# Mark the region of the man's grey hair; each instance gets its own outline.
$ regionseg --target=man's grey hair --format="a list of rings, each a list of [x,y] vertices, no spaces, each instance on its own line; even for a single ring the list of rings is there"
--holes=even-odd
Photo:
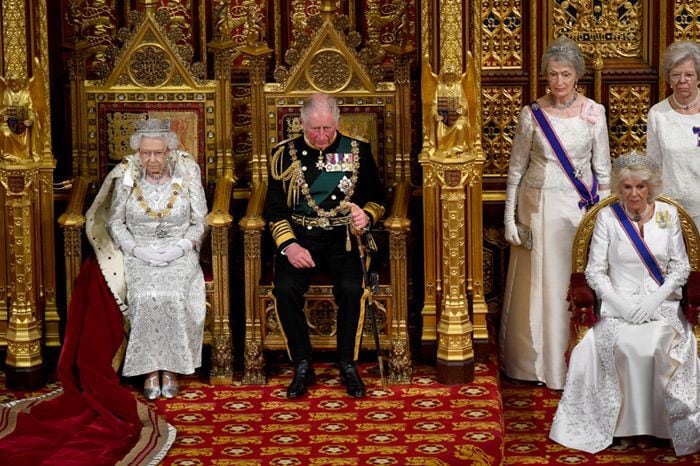
[[[307,116],[311,113],[318,111],[323,111],[328,110],[333,116],[336,123],[340,120],[340,110],[336,99],[332,95],[320,93],[311,94],[305,101],[301,109],[301,117],[302,121],[306,121]]]

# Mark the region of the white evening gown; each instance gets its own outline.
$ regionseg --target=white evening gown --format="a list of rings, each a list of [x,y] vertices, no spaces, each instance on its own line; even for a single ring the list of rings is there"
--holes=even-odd
[[[152,266],[140,259],[128,254],[124,255],[130,330],[122,373],[127,377],[163,370],[190,375],[201,363],[203,331],[206,308],[204,279],[197,250],[191,250],[164,267]],[[169,183],[157,186],[141,181],[141,188],[147,204],[154,210],[164,210],[172,194],[175,182],[181,185],[170,214],[159,220],[149,217],[129,186],[125,185],[122,179],[116,179],[108,225],[112,238],[119,244],[132,237],[139,246],[159,248],[175,245],[179,239],[184,238],[201,242],[206,232],[205,218],[207,211],[205,195],[200,180],[200,169],[192,159],[181,157],[177,163]]]
[[[700,191],[696,185],[700,177],[700,113],[689,115],[680,114],[671,108],[668,98],[652,106],[648,114],[647,148],[645,152],[660,164],[662,171],[663,188],[665,193],[679,201],[694,220],[695,225],[700,231]]]
[[[689,266],[676,209],[667,203],[655,202],[655,216],[644,227],[644,239],[657,261],[672,291],[662,305],[660,320],[634,325],[614,316],[604,300],[601,305],[601,320],[589,330],[572,352],[566,385],[552,424],[550,437],[564,446],[593,453],[603,450],[611,444],[614,437],[645,435],[671,439],[677,456],[700,451],[700,364],[697,353],[697,343],[690,326],[680,312],[681,287],[689,274]],[[633,303],[654,292],[659,286],[651,277],[610,208],[606,207],[599,214],[591,242],[586,276],[591,287],[598,292],[605,283],[610,283],[619,294]]]
[[[520,247],[511,246],[501,322],[499,342],[501,366],[506,375],[515,379],[544,382],[551,389],[563,389],[566,373],[565,353],[568,341],[569,317],[566,297],[571,269],[571,250],[574,234],[585,210],[578,207],[579,197],[539,128],[528,105],[521,110],[510,159],[508,184],[519,184],[517,220],[531,228],[534,248],[530,251]],[[588,99],[586,107],[598,113],[597,119],[587,118],[588,112],[573,118],[549,117],[550,122],[575,166],[581,170],[583,180],[590,188],[593,172],[601,184],[608,185],[610,180],[610,160],[608,136],[604,108]]]

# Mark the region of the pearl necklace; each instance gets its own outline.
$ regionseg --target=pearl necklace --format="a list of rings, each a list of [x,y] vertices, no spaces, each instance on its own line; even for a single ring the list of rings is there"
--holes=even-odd
[[[568,101],[562,104],[557,103],[555,96],[551,93],[549,94],[551,102],[552,102],[552,107],[558,110],[565,110],[569,108],[576,100],[578,96],[578,92],[574,89],[573,97]]]
[[[626,205],[623,202],[623,207],[625,212],[629,219],[635,222],[638,222],[647,215],[648,212],[651,205],[650,203],[647,204],[643,212],[638,214],[630,214],[630,213],[627,209]]]
[[[696,95],[695,99],[690,103],[686,105],[683,105],[679,103],[675,95],[675,93],[671,94],[671,98],[674,104],[679,108],[687,111],[688,110],[693,107],[695,107],[700,99],[700,93],[699,91]]]

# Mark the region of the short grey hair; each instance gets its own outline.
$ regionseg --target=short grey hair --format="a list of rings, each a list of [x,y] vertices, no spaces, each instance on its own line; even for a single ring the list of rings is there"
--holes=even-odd
[[[649,201],[655,200],[662,192],[663,186],[659,165],[651,158],[642,153],[632,152],[620,156],[613,164],[611,185],[614,193],[621,195],[621,186],[623,181],[632,177],[638,178],[647,184],[649,195]]]
[[[553,61],[564,63],[572,67],[575,71],[578,79],[584,75],[585,71],[585,58],[581,50],[573,40],[565,36],[560,36],[547,47],[542,56],[541,61],[541,73],[543,77],[546,77],[549,64]]]
[[[338,123],[340,119],[340,110],[336,99],[332,96],[328,94],[318,93],[314,93],[305,100],[301,110],[301,117],[302,121],[305,121],[308,115],[313,112],[326,110],[330,111],[333,116],[336,123]]]
[[[700,76],[700,45],[693,41],[684,40],[672,43],[665,51],[662,65],[662,69],[666,80],[670,80],[670,75],[671,69],[688,59],[693,59],[695,70],[697,75]]]

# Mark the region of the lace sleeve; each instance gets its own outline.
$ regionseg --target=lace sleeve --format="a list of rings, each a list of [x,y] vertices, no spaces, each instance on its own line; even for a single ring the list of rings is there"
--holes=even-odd
[[[521,109],[517,128],[513,140],[512,149],[509,161],[509,167],[507,180],[507,184],[512,185],[519,185],[522,177],[525,173],[529,164],[532,142],[535,128],[532,113],[527,105]]]
[[[672,208],[671,213],[672,228],[669,246],[669,260],[666,271],[665,279],[665,283],[669,283],[669,286],[672,291],[684,285],[690,273],[690,268],[689,261],[684,242],[678,214],[676,210]]]
[[[134,238],[132,234],[129,230],[126,224],[126,203],[131,193],[131,189],[123,184],[121,178],[114,181],[115,185],[113,190],[111,207],[108,215],[107,228],[112,238],[120,247],[129,241],[133,242]]]
[[[201,181],[201,175],[199,166],[194,162],[187,165],[187,176],[190,181],[188,190],[190,206],[190,225],[184,235],[184,238],[194,240],[197,244],[197,249],[199,249],[202,241],[207,231],[206,219],[207,209],[206,197],[204,191]]]

